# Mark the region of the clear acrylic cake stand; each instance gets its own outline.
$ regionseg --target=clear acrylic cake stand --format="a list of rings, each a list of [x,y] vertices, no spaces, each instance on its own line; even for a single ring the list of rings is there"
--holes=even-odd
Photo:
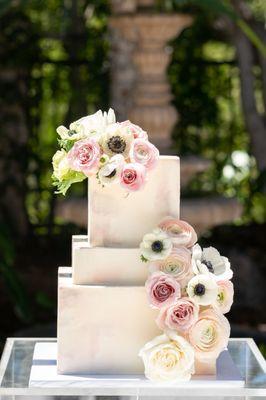
[[[131,384],[130,381],[121,382],[120,380],[111,379],[104,384],[92,383],[90,387],[68,386],[61,386],[49,387],[40,385],[36,387],[29,387],[29,380],[32,363],[34,348],[37,343],[44,342],[56,343],[56,339],[30,338],[9,338],[6,343],[2,357],[0,367],[0,399],[7,399],[22,395],[24,399],[33,396],[37,398],[52,398],[58,396],[69,396],[76,398],[81,397],[91,400],[97,398],[115,398],[147,400],[152,398],[163,399],[202,399],[210,398],[218,400],[227,399],[255,399],[262,398],[266,399],[266,363],[258,348],[252,339],[230,339],[228,350],[245,383],[243,387],[228,387],[225,385],[218,389],[209,385],[202,385],[197,388],[197,384],[183,386],[163,385],[153,385]]]

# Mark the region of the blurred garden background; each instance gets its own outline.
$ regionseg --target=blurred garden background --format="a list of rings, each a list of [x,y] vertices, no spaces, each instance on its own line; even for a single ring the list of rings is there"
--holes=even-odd
[[[66,125],[84,115],[114,107],[119,121],[128,118],[147,129],[152,141],[160,147],[163,154],[178,154],[181,158],[182,193],[181,216],[196,227],[202,245],[213,245],[230,258],[234,272],[235,302],[229,317],[232,324],[234,336],[253,336],[261,346],[266,348],[266,134],[265,126],[266,86],[266,2],[262,0],[167,0],[163,1],[145,0],[0,0],[0,190],[0,340],[2,346],[7,336],[56,336],[57,267],[71,264],[71,235],[85,232],[86,210],[86,183],[74,185],[66,198],[54,194],[51,178],[51,159],[57,148],[56,126]]]

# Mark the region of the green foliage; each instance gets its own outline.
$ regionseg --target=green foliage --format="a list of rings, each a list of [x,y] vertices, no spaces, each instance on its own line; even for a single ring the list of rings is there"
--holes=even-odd
[[[9,231],[5,225],[1,224],[0,227],[0,252],[1,256],[0,261],[0,271],[5,283],[12,302],[13,302],[14,306],[14,310],[16,314],[23,322],[27,323],[31,322],[32,318],[32,311],[30,305],[29,299],[23,284],[21,281],[19,276],[13,267],[15,256],[15,247],[11,235]]]

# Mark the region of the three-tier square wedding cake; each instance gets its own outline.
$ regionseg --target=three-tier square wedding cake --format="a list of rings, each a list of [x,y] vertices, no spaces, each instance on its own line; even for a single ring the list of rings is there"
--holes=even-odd
[[[88,178],[88,230],[85,236],[72,236],[72,267],[59,267],[58,290],[58,373],[63,374],[145,374],[150,380],[175,382],[189,379],[193,373],[215,374],[215,361],[220,353],[226,347],[230,332],[230,326],[224,315],[230,309],[233,298],[232,273],[229,261],[212,247],[202,249],[197,243],[197,236],[193,228],[179,218],[180,188],[180,171],[179,158],[175,156],[159,156],[158,150],[149,141],[146,131],[128,121],[116,123],[113,111],[106,113],[99,112],[72,123],[68,129],[62,126],[57,129],[61,148],[53,158],[54,180],[59,192],[65,194],[72,183]]]

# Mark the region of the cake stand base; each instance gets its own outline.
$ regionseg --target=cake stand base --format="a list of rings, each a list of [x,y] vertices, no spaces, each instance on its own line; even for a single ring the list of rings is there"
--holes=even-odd
[[[38,342],[35,346],[31,371],[29,382],[29,387],[70,387],[89,388],[104,387],[108,388],[120,387],[136,389],[141,388],[147,388],[155,385],[142,375],[61,375],[57,374],[57,343],[53,342]],[[228,351],[223,351],[217,361],[217,374],[212,376],[207,376],[194,375],[189,382],[175,384],[174,387],[198,387],[200,386],[217,388],[226,387],[244,387],[244,380],[241,376]],[[159,388],[167,384],[156,384]]]

